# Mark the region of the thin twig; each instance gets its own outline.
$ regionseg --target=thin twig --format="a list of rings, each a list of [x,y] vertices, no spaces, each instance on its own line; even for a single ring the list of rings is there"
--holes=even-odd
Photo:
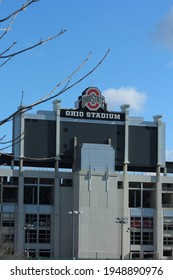
[[[22,53],[28,51],[41,45],[46,43],[51,40],[52,40],[61,35],[65,32],[66,32],[66,29],[62,30],[57,34],[54,36],[48,37],[47,39],[41,40],[37,43],[29,47],[16,52],[12,53],[8,55],[3,56],[5,55],[2,55],[0,57],[0,59],[6,59],[10,57],[13,57]]]
[[[0,57],[5,53],[9,51],[17,42],[16,41],[14,42],[5,50],[0,54]]]
[[[10,14],[6,17],[2,19],[0,19],[0,23],[1,23],[9,19],[17,14],[22,11],[23,11],[29,6],[34,3],[40,1],[38,0],[33,0],[29,1],[25,1],[27,2],[24,4],[18,9],[12,13]]]
[[[83,76],[75,82],[69,86],[68,86],[64,88],[56,94],[45,99],[41,99],[40,101],[33,103],[32,104],[27,106],[23,106],[19,108],[13,113],[9,116],[1,121],[0,122],[0,126],[4,124],[5,123],[18,115],[27,111],[38,105],[48,101],[55,98],[56,97],[67,91],[73,87],[75,86],[86,78],[90,75],[100,66],[107,56],[110,51],[110,48],[103,57],[94,68],[91,69],[87,74]]]
[[[11,31],[11,27],[18,14],[19,13],[16,13],[11,20],[7,27],[7,29],[6,27],[4,33],[0,36],[0,40],[9,32],[7,31]]]
[[[51,92],[39,100],[32,104],[32,106],[34,106],[38,104],[44,100],[46,100],[51,96],[53,92],[55,92],[56,89],[64,83],[70,81],[75,74],[82,68],[89,59],[89,58],[91,54],[91,52],[90,52],[86,59],[81,63],[82,64],[78,66],[77,69],[76,69],[66,78],[57,84],[51,91]]]

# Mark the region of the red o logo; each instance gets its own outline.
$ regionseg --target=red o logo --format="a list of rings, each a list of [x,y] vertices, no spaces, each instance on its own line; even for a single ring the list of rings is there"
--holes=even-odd
[[[98,89],[94,88],[88,88],[90,89],[86,90],[86,95],[90,96],[91,98],[91,99],[88,103],[87,101],[86,107],[87,105],[88,109],[93,110],[97,110],[100,106],[99,101],[98,103],[98,98],[96,98],[100,96],[100,91],[99,93]]]

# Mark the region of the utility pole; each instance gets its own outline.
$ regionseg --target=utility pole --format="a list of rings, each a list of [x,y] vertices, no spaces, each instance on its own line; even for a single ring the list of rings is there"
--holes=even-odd
[[[76,210],[72,210],[74,211],[69,211],[68,214],[71,215],[72,227],[72,259],[75,260],[75,216],[82,214],[82,211]]]
[[[120,255],[120,258],[121,260],[124,259],[123,248],[123,225],[128,223],[128,219],[125,217],[117,217],[115,222],[119,224],[120,224],[121,228],[120,235],[120,253],[121,251]]]

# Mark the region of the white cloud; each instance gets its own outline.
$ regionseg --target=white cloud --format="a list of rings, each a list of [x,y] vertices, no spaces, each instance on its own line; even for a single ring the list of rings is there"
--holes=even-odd
[[[157,40],[160,43],[166,48],[170,51],[173,52],[173,5],[167,14],[158,24],[154,33],[154,36]]]
[[[142,92],[140,92],[133,87],[122,87],[117,89],[115,88],[111,88],[104,91],[102,93],[105,97],[106,101],[108,105],[108,109],[111,110],[115,110],[116,106],[117,107],[119,108],[121,105],[128,104],[130,105],[130,109],[131,109],[138,112],[143,110],[144,109],[144,105],[146,101],[146,94]]]

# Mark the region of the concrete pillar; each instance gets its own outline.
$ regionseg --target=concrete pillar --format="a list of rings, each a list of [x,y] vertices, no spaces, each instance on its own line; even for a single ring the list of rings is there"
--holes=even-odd
[[[54,258],[59,259],[60,257],[60,186],[59,179],[60,181],[59,174],[59,170],[60,150],[60,102],[59,100],[55,100],[54,102],[53,100],[53,108],[55,112],[56,128],[56,150],[55,169],[54,189],[54,202],[52,220],[53,218],[53,224],[52,222],[53,228],[52,230],[53,232],[52,236],[53,240],[52,245],[52,249],[54,249]]]
[[[129,108],[131,106],[127,105],[123,105],[122,107],[121,105],[121,110],[124,114],[125,112],[125,139],[124,158],[124,165],[123,169],[124,179],[123,198],[123,202],[122,217],[127,218],[128,220],[128,224],[123,226],[122,227],[122,258],[128,258],[130,249],[130,236],[127,231],[127,228],[130,227],[130,217],[129,206],[128,208],[129,201],[128,174],[128,168],[129,160],[128,156],[129,152]]]
[[[158,115],[153,117],[154,121],[157,123],[158,133],[157,138],[158,136],[158,148],[157,155],[158,153],[156,172],[156,176],[157,180],[156,185],[156,206],[155,225],[155,238],[156,252],[160,260],[161,259],[163,258],[163,220],[162,201],[162,192],[161,173],[161,166],[165,165],[164,164],[162,161],[162,153],[161,155],[162,147],[162,119],[161,121],[162,116]]]
[[[24,184],[23,169],[24,149],[24,135],[25,127],[24,118],[24,114],[21,114],[20,117],[20,133],[19,152],[19,158],[20,156],[19,163],[19,174],[18,193],[18,205],[16,208],[17,213],[16,218],[16,225],[17,223],[16,230],[16,254],[20,256],[21,255],[24,253],[24,244],[25,240],[24,236],[25,236],[23,228],[24,226],[25,221],[24,200],[23,202],[24,196]]]

